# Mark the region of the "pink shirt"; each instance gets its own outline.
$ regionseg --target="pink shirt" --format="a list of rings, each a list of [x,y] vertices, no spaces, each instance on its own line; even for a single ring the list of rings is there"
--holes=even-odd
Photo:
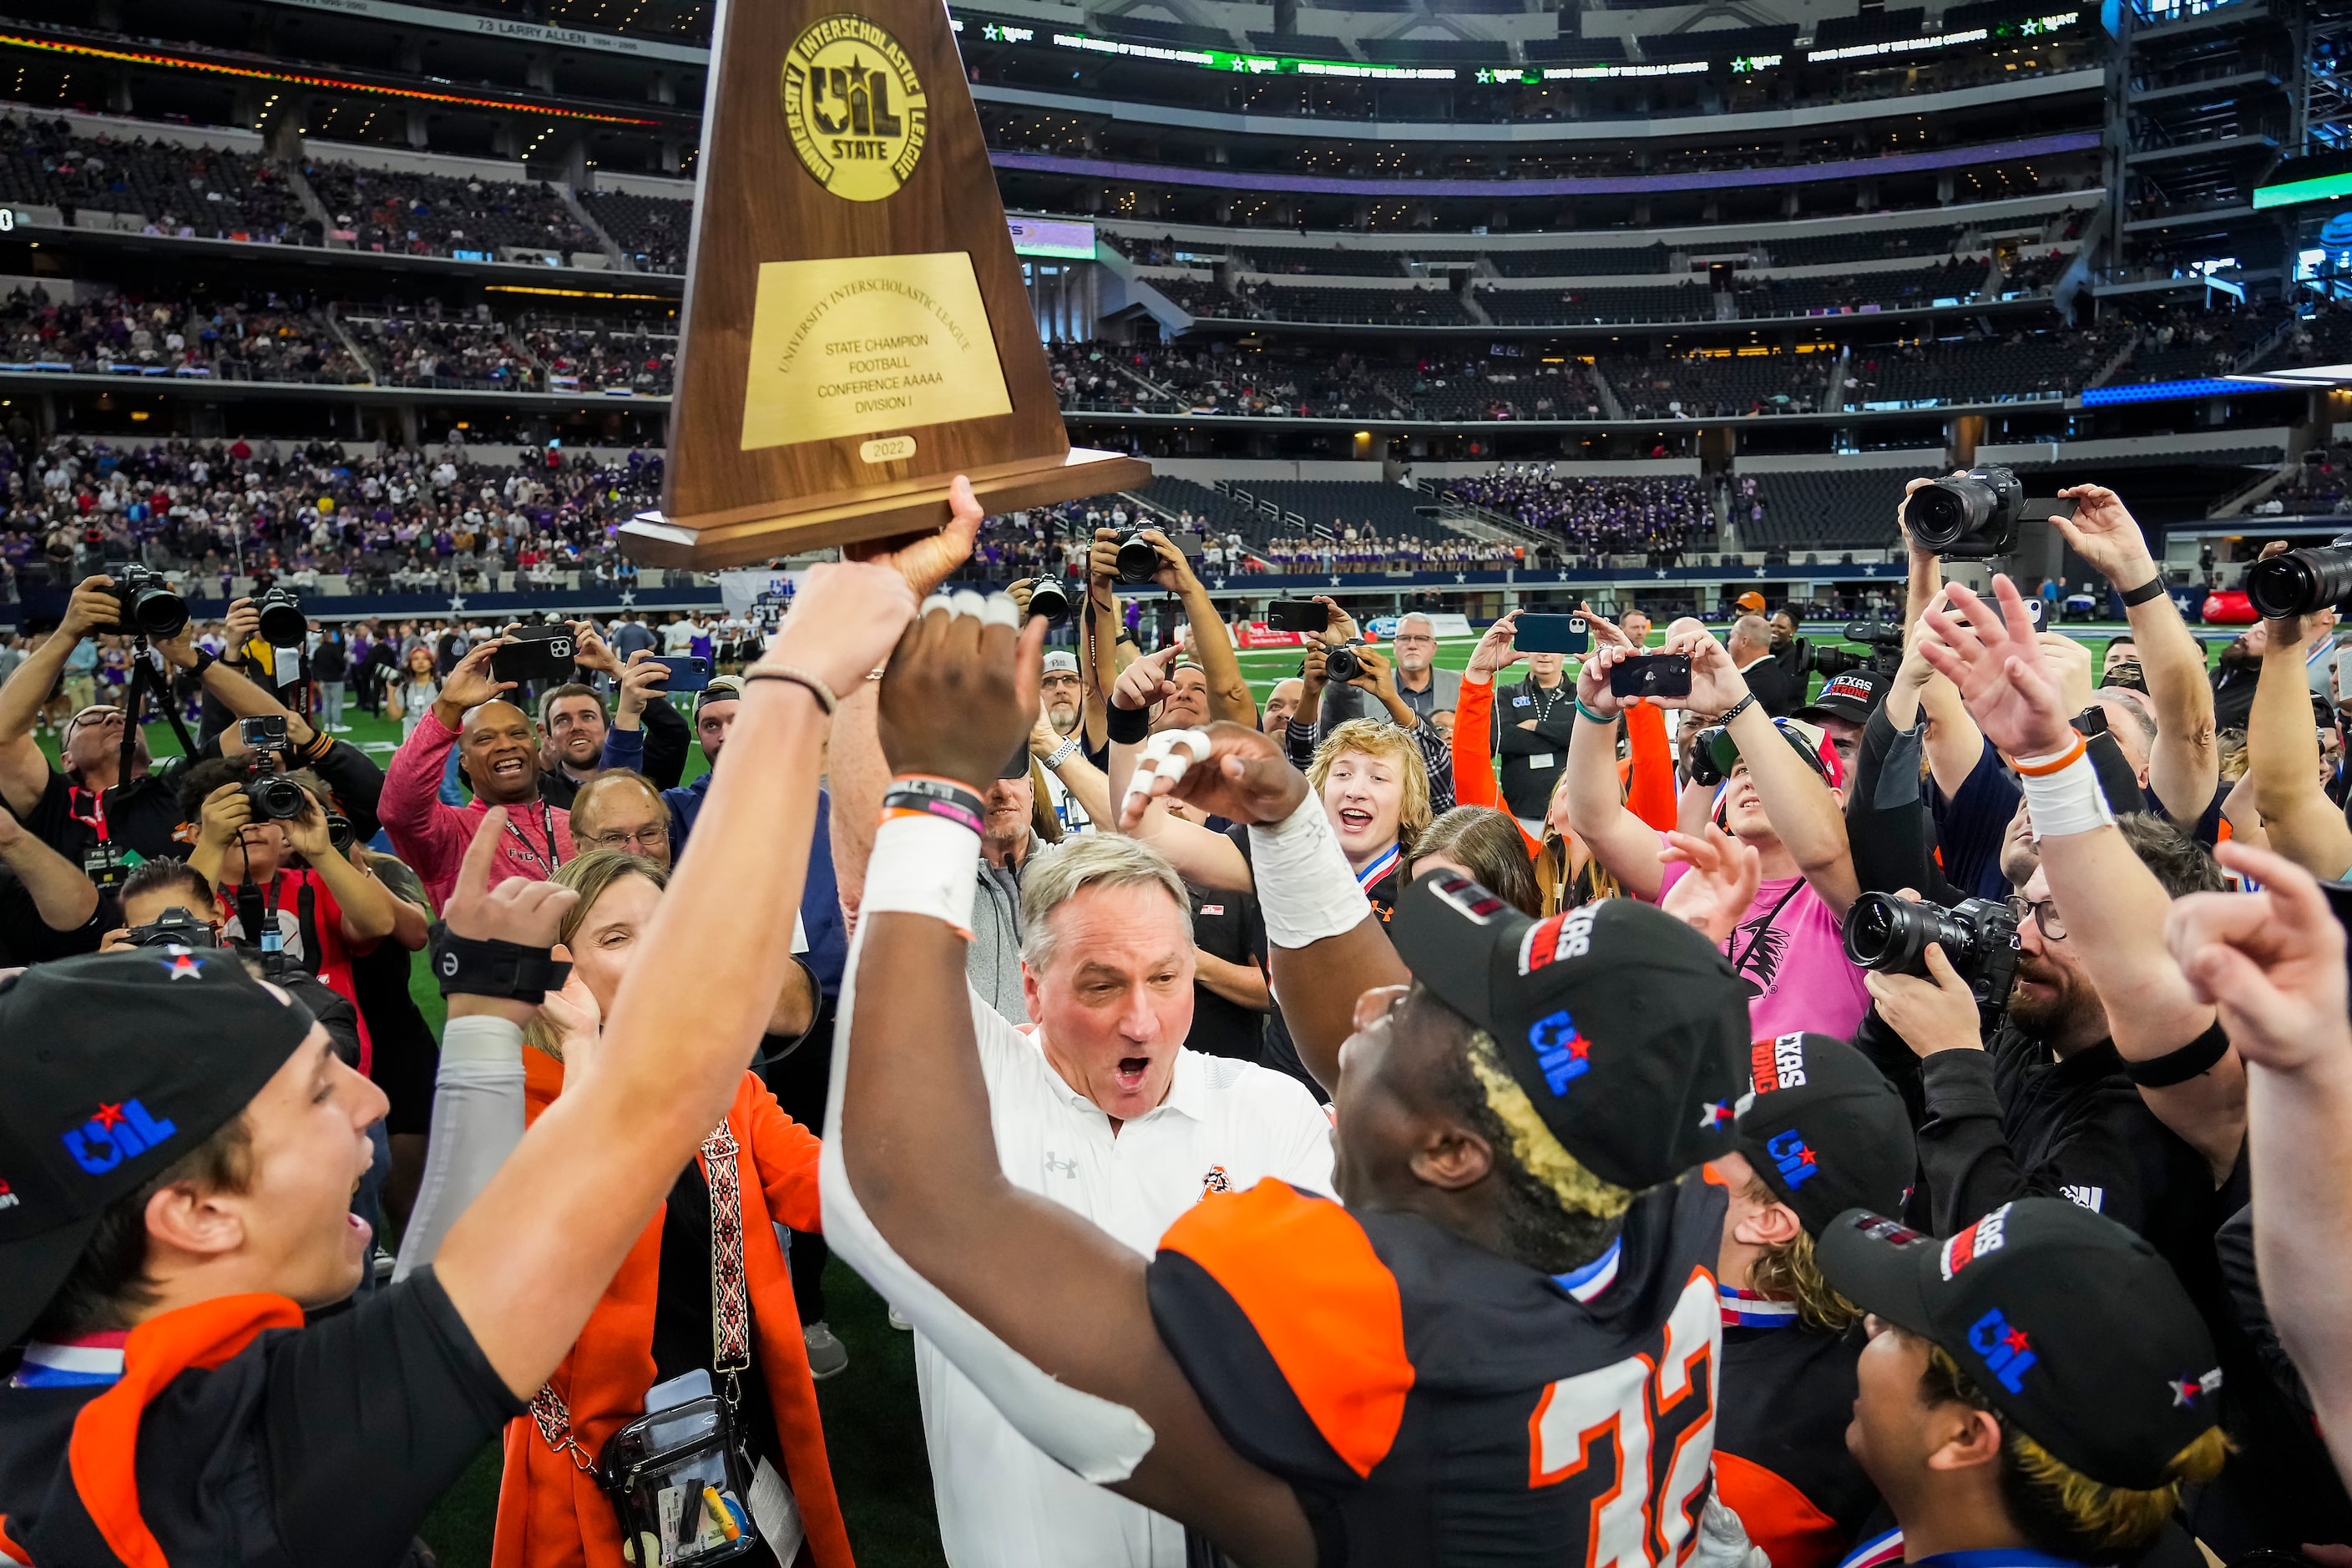
[[[453,893],[462,861],[488,804],[478,796],[463,807],[450,806],[437,797],[448,752],[460,737],[428,710],[387,765],[377,814],[398,856],[416,872],[436,911]],[[554,865],[574,858],[567,811],[539,800],[510,807],[509,826],[496,850],[488,879],[491,888],[513,876],[533,880],[549,880]]]
[[[1840,921],[1801,876],[1761,881],[1756,897],[1723,949],[1742,976],[1759,990],[1750,1002],[1751,1035],[1759,1039],[1807,1030],[1847,1040],[1853,1035],[1870,1003],[1861,970],[1843,956]],[[1677,861],[1663,867],[1661,898],[1690,868]]]

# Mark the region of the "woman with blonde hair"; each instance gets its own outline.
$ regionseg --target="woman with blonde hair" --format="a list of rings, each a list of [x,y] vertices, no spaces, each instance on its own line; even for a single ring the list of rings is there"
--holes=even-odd
[[[614,1432],[644,1412],[648,1389],[698,1370],[731,1402],[748,1468],[771,1467],[791,1490],[806,1539],[805,1561],[827,1568],[852,1568],[853,1558],[832,1479],[797,1308],[775,1226],[820,1232],[817,1136],[785,1115],[759,1077],[746,1070],[732,1103],[625,1260],[575,1343],[524,1416],[508,1425],[493,1568],[541,1568],[624,1560],[617,1517],[590,1468]],[[532,1121],[563,1092],[567,1073],[592,1072],[600,1026],[660,901],[669,873],[652,859],[600,848],[559,867],[553,879],[581,895],[562,919],[557,956],[573,963],[571,978],[525,1032],[525,1114]],[[802,1035],[814,1021],[815,980],[796,962],[770,1023],[771,1034]],[[791,1568],[791,1540],[771,1542]]]

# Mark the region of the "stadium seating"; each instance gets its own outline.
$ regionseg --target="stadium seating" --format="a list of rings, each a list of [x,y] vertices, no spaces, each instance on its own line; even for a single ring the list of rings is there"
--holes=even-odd
[[[1729,504],[1742,546],[1748,550],[1791,551],[1818,548],[1885,548],[1898,541],[1895,512],[1913,469],[1859,468],[1812,470],[1770,470],[1737,478]],[[1746,489],[1746,479],[1755,480],[1752,496]]]
[[[589,191],[580,196],[584,208],[641,270],[661,273],[683,273],[690,234],[690,203],[624,192]]]

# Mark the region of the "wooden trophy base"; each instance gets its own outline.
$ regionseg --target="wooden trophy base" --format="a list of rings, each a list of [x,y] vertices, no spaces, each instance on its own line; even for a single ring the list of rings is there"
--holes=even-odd
[[[786,502],[671,520],[656,510],[639,513],[619,530],[623,548],[632,559],[658,567],[703,571],[764,562],[777,555],[869,540],[934,531],[950,521],[949,483],[934,477],[803,497]],[[1118,453],[1072,447],[1065,455],[971,468],[967,474],[984,513],[993,515],[1124,489],[1150,482],[1151,471],[1146,461]]]

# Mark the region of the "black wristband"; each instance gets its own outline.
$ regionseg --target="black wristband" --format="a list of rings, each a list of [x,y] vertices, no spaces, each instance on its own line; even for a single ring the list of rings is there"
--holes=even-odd
[[[1107,708],[1107,735],[1109,742],[1134,745],[1142,743],[1150,736],[1150,716],[1148,709],[1125,709],[1113,702]]]
[[[2161,570],[2147,583],[2121,594],[2122,603],[2128,608],[2165,596],[2167,592]]]
[[[560,990],[569,978],[572,964],[551,959],[551,948],[530,948],[499,939],[470,939],[453,932],[445,922],[436,922],[429,932],[433,971],[444,995],[470,994],[520,1001],[536,1006],[543,1002],[548,990]]]
[[[2202,1075],[2220,1062],[2231,1047],[2224,1030],[2218,1023],[2189,1043],[2163,1056],[2149,1060],[2123,1062],[2126,1074],[2139,1088],[2158,1088],[2177,1086]]]
[[[194,651],[195,662],[191,672],[200,679],[206,668],[216,660],[216,656],[205,648],[197,647]]]

